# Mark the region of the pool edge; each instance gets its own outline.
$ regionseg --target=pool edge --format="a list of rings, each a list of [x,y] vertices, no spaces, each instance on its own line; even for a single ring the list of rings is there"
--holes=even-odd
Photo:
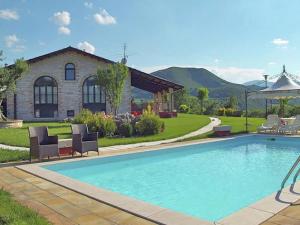
[[[181,225],[183,223],[191,225],[211,225],[215,224],[224,225],[241,225],[243,220],[248,225],[256,225],[260,224],[300,199],[300,195],[295,194],[290,191],[291,185],[283,189],[282,194],[285,200],[279,199],[282,201],[286,201],[286,203],[276,200],[277,192],[274,193],[248,206],[243,208],[220,220],[213,222],[203,220],[164,208],[110,191],[90,185],[41,167],[41,166],[68,162],[93,159],[98,158],[111,157],[119,155],[132,154],[141,152],[161,150],[166,149],[203,143],[207,143],[237,138],[239,137],[256,135],[258,134],[244,134],[224,139],[224,138],[209,140],[204,140],[187,143],[179,142],[170,146],[153,146],[146,150],[133,150],[128,153],[116,153],[110,156],[96,156],[92,157],[68,159],[64,160],[17,166],[15,167],[17,168],[34,175],[91,198],[115,207],[135,215],[149,220],[156,223],[163,224]],[[300,180],[293,186],[300,191]],[[269,137],[274,135],[265,135]]]

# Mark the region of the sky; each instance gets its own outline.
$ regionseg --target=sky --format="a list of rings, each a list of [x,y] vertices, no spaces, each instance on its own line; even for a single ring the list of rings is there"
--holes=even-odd
[[[222,78],[235,83],[241,83],[251,80],[261,79],[263,74],[273,75],[280,73],[284,63],[288,72],[300,76],[300,12],[300,1],[296,0],[283,1],[275,0],[211,0],[207,1],[191,0],[80,0],[0,0],[0,47],[5,56],[5,63],[11,64],[15,59],[23,57],[27,59],[51,52],[68,46],[72,46],[115,61],[121,61],[124,42],[127,46],[128,65],[146,72],[151,72],[172,66],[187,67],[203,67],[215,73]]]

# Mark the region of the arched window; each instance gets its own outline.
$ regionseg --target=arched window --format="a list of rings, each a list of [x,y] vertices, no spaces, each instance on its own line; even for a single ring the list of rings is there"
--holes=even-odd
[[[40,118],[49,118],[56,117],[58,113],[57,92],[57,85],[56,81],[52,78],[48,76],[42,76],[35,81],[34,86],[34,109],[35,117]]]
[[[72,63],[67,63],[65,66],[65,80],[75,80],[75,65]]]
[[[96,81],[95,76],[91,76],[84,81],[83,88],[83,107],[88,109],[94,112],[105,111],[106,111],[106,102],[105,93],[102,87],[96,83]]]

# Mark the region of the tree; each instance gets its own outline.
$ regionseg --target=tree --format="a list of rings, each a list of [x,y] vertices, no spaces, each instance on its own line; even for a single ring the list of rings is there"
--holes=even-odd
[[[26,61],[25,62],[22,58],[16,60],[14,65],[8,67],[0,65],[0,106],[5,98],[6,98],[8,93],[13,92],[15,91],[16,83],[16,79],[17,81],[20,77],[21,79],[22,74],[28,70],[28,65]],[[1,107],[0,108],[0,121],[6,121],[7,119],[4,115],[2,110]],[[0,62],[4,61],[3,60],[3,53],[4,52],[0,51]]]
[[[238,98],[235,96],[230,96],[228,106],[227,108],[237,109],[238,103]]]
[[[279,106],[280,104],[279,111],[279,115],[281,115],[281,117],[284,117],[285,113],[285,105],[287,105],[289,100],[290,99],[287,98],[283,99],[279,99]]]
[[[198,88],[197,93],[198,91],[198,99],[200,100],[201,110],[201,115],[203,112],[203,107],[204,99],[205,101],[208,97],[209,92],[207,88]]]
[[[189,95],[188,91],[184,88],[178,91],[174,92],[174,105],[176,109],[179,109],[180,105],[187,104],[188,99]]]
[[[111,111],[116,116],[121,102],[122,94],[126,80],[128,76],[128,69],[125,64],[120,63],[116,63],[114,64],[110,64],[107,69],[99,68],[97,71],[96,81],[98,85],[100,85],[104,88],[107,100],[110,105]]]

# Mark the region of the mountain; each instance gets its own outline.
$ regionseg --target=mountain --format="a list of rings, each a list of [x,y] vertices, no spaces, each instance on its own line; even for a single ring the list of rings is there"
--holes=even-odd
[[[258,86],[264,88],[265,86],[265,81],[263,80],[254,80],[250,81],[243,83],[243,85],[248,86],[254,86],[252,85]],[[272,86],[274,83],[275,82],[268,81],[268,87]]]
[[[243,110],[245,107],[245,90],[257,90],[261,88],[254,86],[244,86],[246,85],[232,83],[222,79],[213,73],[203,68],[187,68],[175,67],[171,67],[166,69],[160,70],[152,73],[153,75],[164,78],[171,81],[184,85],[187,90],[189,90],[192,95],[197,95],[197,88],[202,87],[207,87],[209,90],[209,97],[222,100],[226,99],[231,96],[237,96],[239,100],[239,105]],[[141,98],[141,92],[134,90],[134,96],[137,98]],[[248,102],[252,105],[261,105],[252,102]]]

